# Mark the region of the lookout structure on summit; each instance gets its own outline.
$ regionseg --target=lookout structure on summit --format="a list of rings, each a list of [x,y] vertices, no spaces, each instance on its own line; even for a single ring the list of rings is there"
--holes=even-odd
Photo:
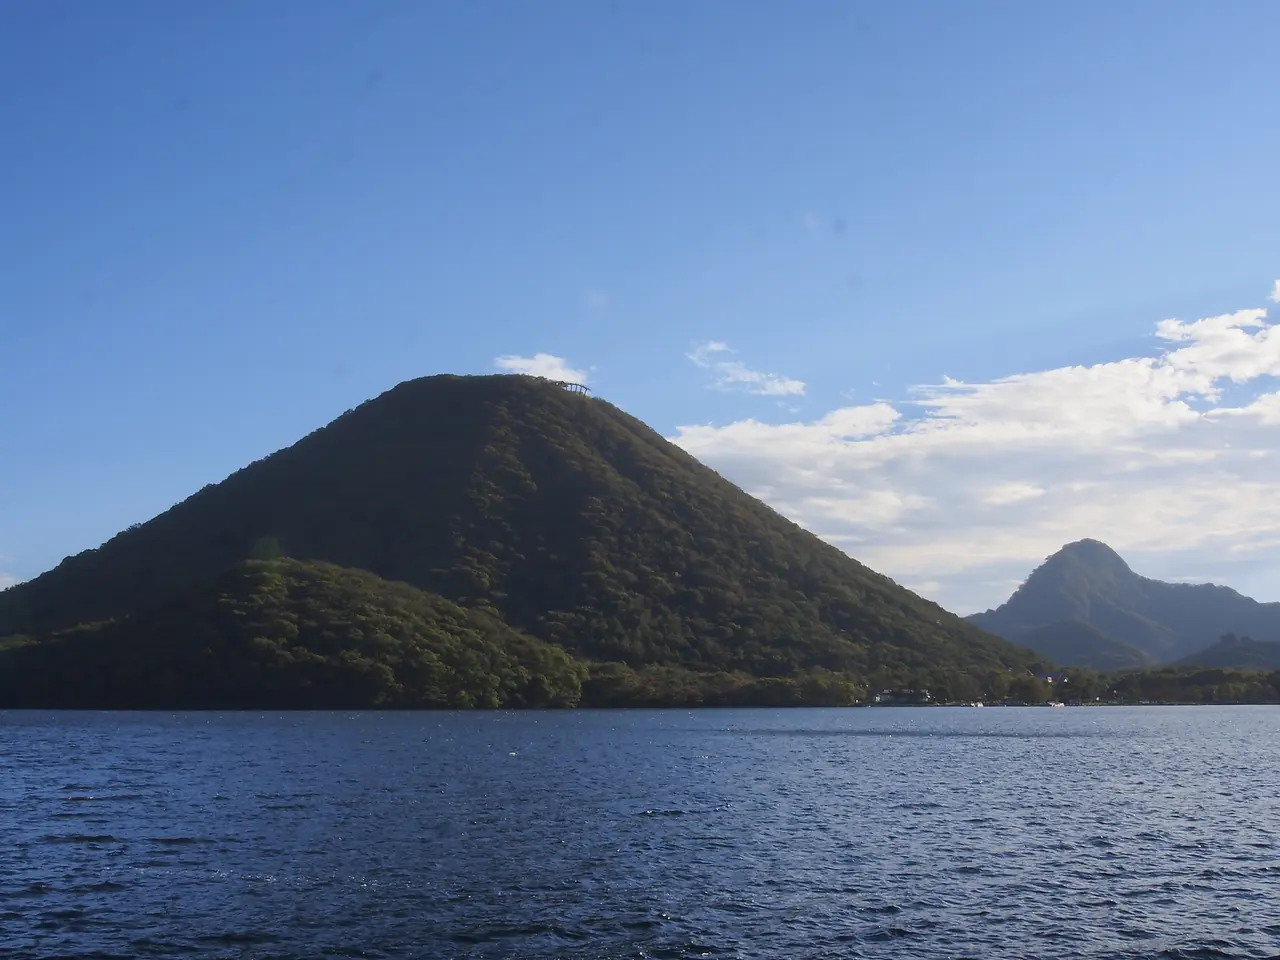
[[[568,392],[580,395],[591,395],[590,389],[584,384],[573,382],[553,380],[551,382],[559,386]]]

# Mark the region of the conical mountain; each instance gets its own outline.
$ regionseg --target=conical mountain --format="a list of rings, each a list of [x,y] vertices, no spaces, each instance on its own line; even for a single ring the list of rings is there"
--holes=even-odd
[[[989,612],[970,619],[997,622],[1002,628],[1019,627],[1024,629],[1073,620],[1092,625],[1107,634],[1110,619],[1120,610],[1127,611],[1133,596],[1141,590],[1141,580],[1115,551],[1101,541],[1086,539],[1066,545],[1044,561],[993,615]],[[1124,632],[1131,635],[1139,628],[1127,624]]]
[[[1003,606],[970,617],[970,622],[1063,663],[1107,669],[1132,661],[1135,648],[1152,661],[1171,662],[1207,647],[1226,632],[1280,637],[1280,604],[1262,604],[1222,585],[1169,583],[1140,576],[1111,548],[1100,541],[1088,539],[1067,544],[1036,569]]]
[[[1033,659],[865,567],[753,499],[639,421],[599,399],[572,393],[549,381],[524,376],[440,377],[405,382],[290,446],[202,490],[168,511],[0,595],[0,633],[40,636],[81,623],[124,617],[231,569],[248,558],[280,555],[341,566],[414,586],[467,607],[487,606],[512,628],[589,661],[658,664],[774,677],[823,668],[871,682],[945,681],[947,673],[1020,669]]]

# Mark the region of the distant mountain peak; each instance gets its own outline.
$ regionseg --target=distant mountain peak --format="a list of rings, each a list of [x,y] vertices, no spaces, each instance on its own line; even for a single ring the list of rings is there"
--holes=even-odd
[[[1121,559],[1118,553],[1106,543],[1095,538],[1082,538],[1063,545],[1059,552],[1091,556],[1108,556]]]
[[[1100,540],[1088,538],[1068,543],[1044,561],[1000,608],[969,617],[976,625],[1015,642],[1024,642],[1034,650],[1061,662],[1074,663],[1063,645],[1069,643],[1079,656],[1074,665],[1102,668],[1121,659],[1122,648],[1135,648],[1157,661],[1170,662],[1209,645],[1221,634],[1230,631],[1280,637],[1280,604],[1260,604],[1225,587],[1164,582],[1137,575],[1116,551]],[[1097,638],[1065,627],[1074,622],[1086,625],[1118,646],[1105,651]],[[1054,649],[1036,644],[1038,638],[1052,638]]]
[[[1065,545],[1041,563],[1018,589],[1005,606],[1018,606],[1029,601],[1039,607],[1053,597],[1052,605],[1058,606],[1064,619],[1078,618],[1088,622],[1090,599],[1132,589],[1141,579],[1115,550],[1101,541],[1094,539],[1082,539]]]
[[[1098,539],[1086,538],[1065,544],[1058,552],[1046,560],[1046,566],[1056,558],[1068,558],[1100,571],[1107,570],[1115,572],[1132,573],[1131,569],[1121,556],[1111,547]]]

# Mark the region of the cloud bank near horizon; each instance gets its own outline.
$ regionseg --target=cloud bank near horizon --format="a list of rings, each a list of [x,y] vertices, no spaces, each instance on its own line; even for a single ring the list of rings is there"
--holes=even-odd
[[[1169,557],[1204,554],[1280,565],[1280,324],[1270,323],[1264,307],[1188,322],[1164,319],[1154,329],[1162,347],[1151,355],[1021,374],[981,383],[949,379],[912,388],[907,400],[840,407],[812,420],[773,424],[750,418],[719,426],[679,425],[672,440],[780,512],[886,574],[962,614],[1000,603],[1033,566],[1068,541],[1095,536],[1123,552]],[[712,368],[725,345],[712,342],[694,362]]]

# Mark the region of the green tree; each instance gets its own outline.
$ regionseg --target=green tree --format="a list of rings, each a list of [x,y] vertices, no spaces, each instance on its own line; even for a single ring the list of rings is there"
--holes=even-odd
[[[1049,685],[1043,679],[1028,675],[1014,678],[1010,683],[1008,696],[1017,701],[1025,703],[1043,703],[1050,699],[1052,691]]]

